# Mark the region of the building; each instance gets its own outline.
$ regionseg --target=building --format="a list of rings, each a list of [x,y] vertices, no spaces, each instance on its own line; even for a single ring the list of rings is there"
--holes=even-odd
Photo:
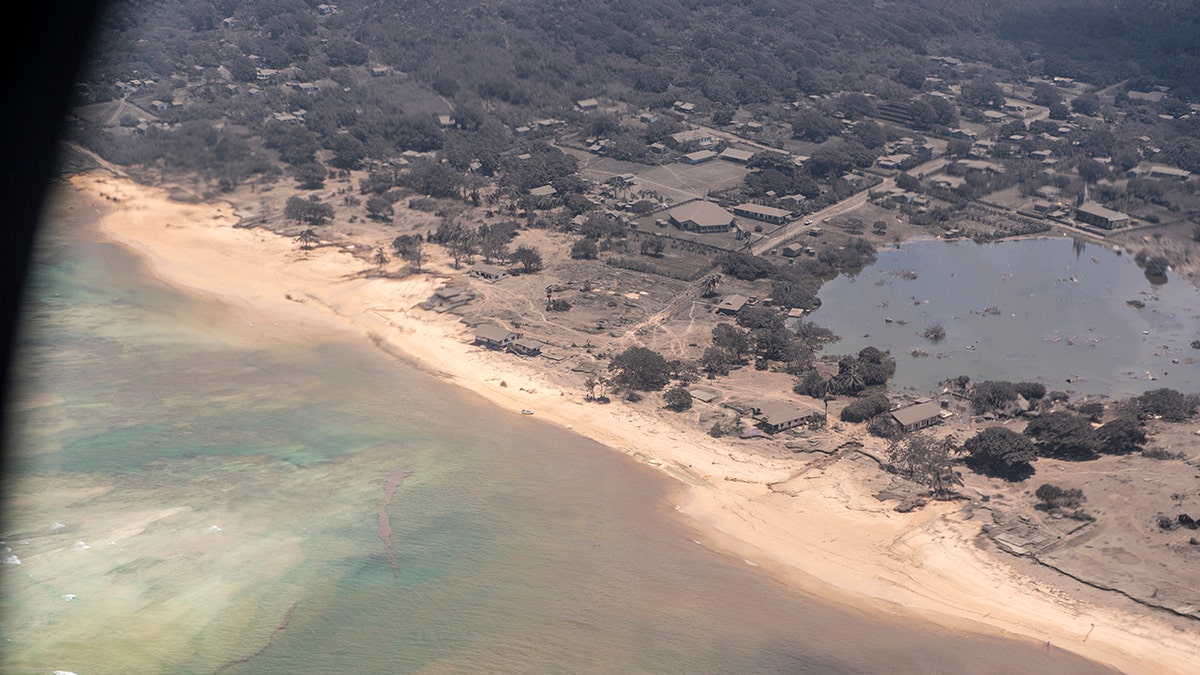
[[[784,401],[775,401],[773,402],[763,403],[753,408],[753,416],[758,422],[761,429],[768,433],[773,434],[805,424],[814,419],[824,420],[824,415],[823,411],[808,407],[803,407],[795,403]]]
[[[808,199],[805,195],[796,193],[798,194],[785,195],[778,200],[783,206],[795,209],[800,209]]]
[[[669,136],[672,145],[679,149],[697,147],[701,148],[713,145],[714,140],[709,132],[697,129],[678,132]]]
[[[1147,177],[1163,179],[1173,179],[1183,181],[1188,180],[1191,176],[1190,172],[1181,169],[1159,164],[1151,164],[1136,167],[1127,173],[1128,177],[1133,178]]]
[[[904,164],[913,158],[910,154],[904,153],[898,153],[881,157],[877,160],[877,164],[880,168],[892,170],[897,170],[902,169]]]
[[[1036,196],[1046,200],[1057,200],[1061,195],[1061,188],[1051,185],[1044,185],[1037,188],[1035,191]]]
[[[476,263],[468,273],[470,276],[494,283],[507,277],[507,272],[505,268],[495,265],[483,263]]]
[[[716,313],[730,315],[737,315],[749,302],[749,298],[738,294],[733,294],[723,299],[716,309]]]
[[[910,431],[925,428],[941,421],[941,407],[937,401],[929,401],[900,408],[892,412],[893,419],[906,431]]]
[[[544,185],[529,190],[529,195],[536,197],[549,197],[557,194],[557,190],[551,185]]]
[[[580,100],[575,103],[579,109],[586,111],[598,109],[599,104],[598,100],[594,98],[589,98]]]
[[[530,338],[522,337],[513,341],[509,346],[510,351],[525,356],[538,356],[541,352],[541,343]]]
[[[686,154],[680,159],[685,163],[694,165],[709,161],[717,157],[717,153],[710,150],[700,150]]]
[[[733,211],[736,215],[779,225],[787,223],[791,218],[791,212],[781,209],[756,204],[744,203],[734,207]]]
[[[750,159],[756,154],[750,151],[731,148],[727,148],[721,152],[719,156],[721,159],[744,164],[750,161]]]
[[[1095,202],[1086,202],[1076,208],[1075,220],[1108,230],[1128,226],[1130,219],[1128,215],[1107,208]]]
[[[519,333],[490,324],[478,327],[475,331],[475,338],[474,343],[492,349],[498,350],[507,348],[515,342],[521,337]]]
[[[728,232],[733,226],[735,222],[734,216],[724,209],[710,202],[699,200],[678,206],[668,211],[668,217],[671,223],[680,229],[700,233],[707,233]]]

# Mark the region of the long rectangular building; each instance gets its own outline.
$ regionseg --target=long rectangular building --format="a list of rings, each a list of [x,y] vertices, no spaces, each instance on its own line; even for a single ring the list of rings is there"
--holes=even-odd
[[[733,211],[735,215],[742,216],[753,219],[776,224],[783,224],[787,222],[791,219],[791,212],[781,209],[755,204],[745,203],[734,207]]]
[[[1110,230],[1129,225],[1130,215],[1109,209],[1095,202],[1086,202],[1076,208],[1076,220],[1105,229]]]

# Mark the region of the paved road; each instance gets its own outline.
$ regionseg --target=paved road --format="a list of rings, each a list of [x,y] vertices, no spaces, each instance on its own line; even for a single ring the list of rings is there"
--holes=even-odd
[[[797,236],[810,228],[805,222],[811,220],[817,225],[827,218],[839,216],[859,208],[867,202],[870,190],[864,190],[848,198],[819,211],[802,217],[775,231],[752,245],[751,250],[756,255],[763,255],[768,251],[785,243],[788,239]],[[896,186],[893,178],[887,178],[871,190],[887,190]]]

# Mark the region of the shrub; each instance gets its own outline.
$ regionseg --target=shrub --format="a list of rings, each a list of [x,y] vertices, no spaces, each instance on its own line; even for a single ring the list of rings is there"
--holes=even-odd
[[[677,412],[681,412],[692,408],[692,396],[684,386],[680,385],[669,390],[664,394],[665,408]]]
[[[1195,400],[1175,390],[1168,388],[1161,388],[1145,392],[1135,399],[1138,408],[1142,415],[1153,416],[1159,416],[1163,419],[1170,422],[1181,422],[1191,418],[1195,413],[1196,404]]]
[[[995,426],[986,428],[963,444],[963,450],[969,454],[968,465],[977,472],[987,475],[1004,478],[1011,481],[1027,479],[1033,472],[1030,462],[1037,460],[1035,446],[1028,438],[1003,427]]]
[[[1029,382],[1020,382],[1013,385],[1014,390],[1028,401],[1032,402],[1041,399],[1046,395],[1047,391],[1045,386],[1039,383]]]
[[[857,423],[866,421],[889,410],[889,400],[882,394],[875,394],[868,397],[856,400],[845,407],[840,414],[840,419],[846,422]]]

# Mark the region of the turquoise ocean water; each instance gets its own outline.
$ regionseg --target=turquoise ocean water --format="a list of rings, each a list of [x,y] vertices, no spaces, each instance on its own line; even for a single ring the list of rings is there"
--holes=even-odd
[[[1099,668],[1044,646],[970,635],[830,605],[785,586],[741,560],[696,544],[704,536],[672,509],[673,484],[655,472],[575,434],[505,412],[364,345],[306,341],[263,330],[231,308],[169,289],[149,277],[136,257],[92,231],[92,206],[68,196],[55,202],[39,244],[17,372],[3,528],[0,672],[9,673],[419,673],[1094,672]],[[388,476],[403,477],[387,502]],[[391,556],[379,534],[390,526]]]

